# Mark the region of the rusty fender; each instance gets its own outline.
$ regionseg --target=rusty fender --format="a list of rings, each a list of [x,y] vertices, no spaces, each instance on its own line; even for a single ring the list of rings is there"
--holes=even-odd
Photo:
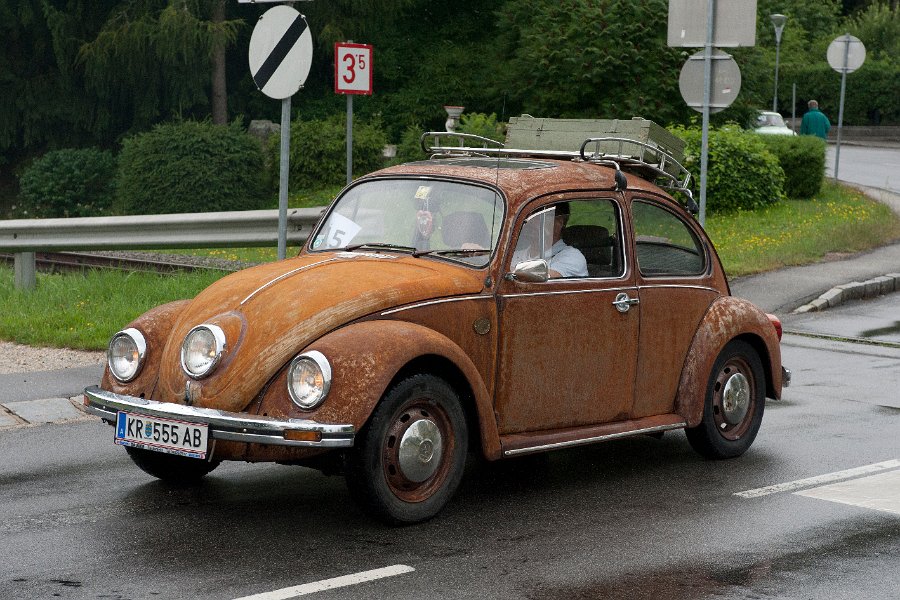
[[[765,313],[748,301],[730,296],[722,296],[711,305],[698,328],[691,345],[682,372],[675,402],[676,412],[686,419],[688,428],[697,426],[701,421],[709,377],[715,361],[726,344],[733,339],[740,338],[751,344],[759,354],[766,373],[766,396],[777,399],[781,397],[782,381],[780,345],[774,328]]]
[[[191,300],[180,300],[158,306],[148,311],[131,322],[124,328],[135,328],[143,334],[147,344],[146,356],[141,371],[135,379],[127,383],[121,383],[111,376],[108,365],[105,369],[100,388],[120,394],[136,396],[143,394],[149,398],[156,384],[163,350],[172,328],[183,310],[189,304]]]
[[[466,381],[448,381],[453,387],[466,386],[471,390],[480,426],[480,435],[485,455],[490,460],[500,458],[500,444],[489,394],[479,373],[467,355],[451,340],[438,332],[420,325],[398,321],[375,320],[356,323],[332,332],[308,346],[305,351],[316,350],[328,357],[332,367],[332,384],[328,397],[317,414],[309,417],[324,422],[337,422],[352,423],[358,430],[363,426],[395,375],[412,360],[429,355],[441,357],[452,363],[462,374]],[[336,414],[326,414],[333,410]]]

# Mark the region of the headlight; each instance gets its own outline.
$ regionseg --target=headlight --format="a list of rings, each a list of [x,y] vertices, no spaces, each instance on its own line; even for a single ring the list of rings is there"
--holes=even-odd
[[[133,380],[140,372],[146,352],[146,342],[141,332],[133,328],[129,328],[115,334],[109,344],[107,355],[109,368],[114,377],[121,382],[128,382]]]
[[[181,363],[184,370],[190,377],[198,379],[208,375],[218,363],[226,349],[226,339],[223,330],[216,325],[204,324],[194,327],[185,337],[181,350]]]
[[[331,380],[331,367],[325,356],[318,351],[311,351],[298,356],[292,361],[288,372],[287,385],[290,396],[293,402],[302,409],[308,410],[314,408],[322,402],[329,391]]]

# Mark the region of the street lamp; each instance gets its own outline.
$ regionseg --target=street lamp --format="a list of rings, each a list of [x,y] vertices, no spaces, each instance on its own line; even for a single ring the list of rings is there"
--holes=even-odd
[[[780,45],[782,34],[787,18],[784,14],[772,14],[770,18],[775,28],[776,46],[775,80],[774,87],[773,112],[777,112],[778,96],[778,77],[780,53]]]

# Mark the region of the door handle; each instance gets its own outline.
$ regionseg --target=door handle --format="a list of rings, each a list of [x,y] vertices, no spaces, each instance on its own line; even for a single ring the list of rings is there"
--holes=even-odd
[[[639,304],[640,302],[639,298],[630,298],[627,293],[623,293],[618,294],[612,303],[620,313],[624,313],[628,312],[631,306]]]

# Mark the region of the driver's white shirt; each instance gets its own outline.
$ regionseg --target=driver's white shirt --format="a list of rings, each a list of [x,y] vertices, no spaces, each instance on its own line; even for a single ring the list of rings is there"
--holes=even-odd
[[[577,249],[566,244],[560,239],[551,247],[550,252],[549,269],[560,273],[560,277],[584,277],[588,276],[587,264],[584,255]]]

